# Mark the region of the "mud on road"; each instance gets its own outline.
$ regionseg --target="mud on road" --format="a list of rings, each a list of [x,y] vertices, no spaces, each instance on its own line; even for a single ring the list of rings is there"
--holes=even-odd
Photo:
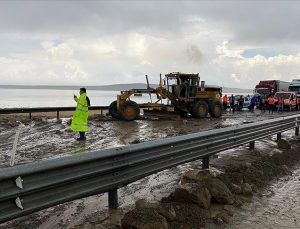
[[[283,116],[276,113],[272,114],[256,112],[237,112],[225,114],[221,119],[206,119],[198,120],[190,118],[183,119],[177,116],[171,117],[166,120],[153,118],[137,120],[133,122],[117,121],[106,117],[94,116],[90,118],[89,129],[86,142],[78,142],[74,139],[76,134],[69,129],[70,123],[70,118],[65,118],[58,120],[49,117],[35,116],[31,123],[25,116],[0,116],[0,167],[9,167],[10,155],[16,130],[20,128],[20,139],[18,144],[15,164],[19,164],[48,159],[86,153],[90,151],[102,149],[180,135],[211,129],[258,121]],[[201,162],[195,161],[160,172],[133,183],[119,190],[120,210],[112,211],[107,211],[107,194],[102,194],[74,201],[60,205],[2,224],[0,228],[115,228],[119,227],[121,216],[130,209],[136,200],[143,199],[150,201],[157,201],[171,193],[180,180],[181,174],[191,168],[196,168],[200,166]],[[235,150],[224,152],[220,155],[234,154]],[[288,112],[283,115],[291,115],[295,112]],[[268,148],[272,147],[267,143]]]

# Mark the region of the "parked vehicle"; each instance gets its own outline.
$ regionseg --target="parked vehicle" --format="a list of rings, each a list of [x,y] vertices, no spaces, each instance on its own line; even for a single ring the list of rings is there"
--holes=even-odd
[[[257,84],[255,88],[254,93],[258,93],[262,96],[270,97],[268,96],[272,94],[274,95],[276,92],[283,91],[288,91],[288,90],[290,83],[288,82],[277,80],[267,80],[265,81],[260,81],[259,84]]]
[[[241,110],[245,108],[249,109],[250,111],[250,105],[251,97],[247,96],[239,95],[235,95],[234,98],[234,102],[235,110]],[[240,105],[239,101],[241,100],[242,97],[243,103],[243,107],[240,106],[239,103]]]
[[[278,98],[281,97],[283,98],[283,106],[284,110],[288,110],[290,111],[294,109],[296,110],[298,108],[297,97],[297,92],[289,91],[279,91],[281,92],[277,92],[274,97],[277,105],[278,105]]]
[[[289,91],[293,91],[297,93],[297,98],[298,110],[300,110],[300,79],[293,79],[289,86]]]

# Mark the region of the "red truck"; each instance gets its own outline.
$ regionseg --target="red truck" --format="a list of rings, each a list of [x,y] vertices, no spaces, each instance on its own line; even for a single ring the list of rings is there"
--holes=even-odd
[[[283,91],[288,91],[289,85],[291,83],[287,82],[278,80],[267,80],[265,81],[260,81],[259,84],[256,85],[255,88],[254,92],[263,96],[267,97],[272,94],[274,95],[276,92]]]

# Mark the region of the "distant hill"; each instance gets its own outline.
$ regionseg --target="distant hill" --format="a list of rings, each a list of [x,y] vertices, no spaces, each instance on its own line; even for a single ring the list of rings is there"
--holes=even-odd
[[[255,89],[246,89],[236,88],[222,87],[222,92],[225,93],[231,93],[235,94],[238,93],[242,93],[253,94],[253,90]]]
[[[70,86],[66,86],[48,85],[0,85],[1,90],[2,89],[43,89],[64,90],[77,90],[82,86],[73,86],[75,85]],[[94,86],[84,86],[89,90],[96,90],[113,91],[130,90],[128,89],[137,88],[143,89],[147,88],[147,85],[143,83],[135,83],[133,84],[114,84],[110,85]],[[245,93],[252,94],[254,90],[250,89],[244,89],[236,88],[222,87],[223,93]],[[159,85],[155,84],[150,84],[151,87],[155,88]]]

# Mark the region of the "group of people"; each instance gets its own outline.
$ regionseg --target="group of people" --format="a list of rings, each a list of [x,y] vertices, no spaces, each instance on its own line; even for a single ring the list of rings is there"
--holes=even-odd
[[[257,107],[263,112],[267,111],[268,109],[269,113],[273,113],[274,110],[276,110],[276,101],[273,94],[272,96],[272,94],[267,97],[265,96],[254,96],[250,99],[250,96],[247,97],[251,100],[248,108],[249,108],[250,111],[254,111],[254,108]],[[229,108],[233,113],[237,110],[241,111],[243,109],[244,105],[244,97],[242,96],[236,99],[235,98],[233,94],[229,97],[225,94],[222,99],[223,101],[223,107],[225,111]],[[279,97],[277,101],[278,105],[277,112],[285,110],[283,109],[284,101],[282,97]]]

